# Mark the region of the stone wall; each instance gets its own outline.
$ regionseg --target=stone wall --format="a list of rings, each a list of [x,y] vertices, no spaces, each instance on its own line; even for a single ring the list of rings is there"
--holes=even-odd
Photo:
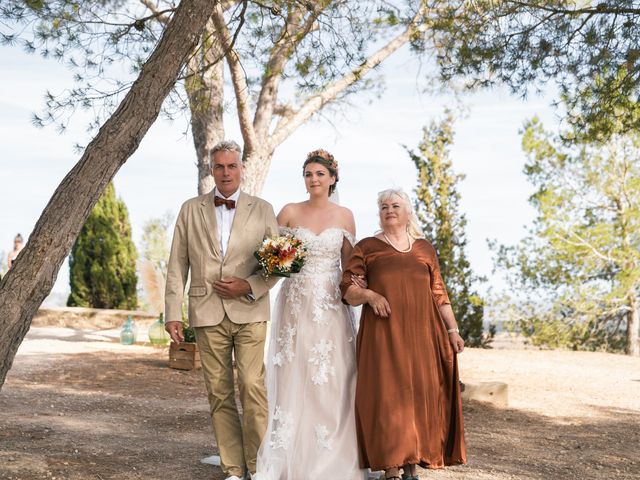
[[[142,311],[99,309],[76,307],[49,307],[39,309],[32,322],[32,326],[39,327],[51,326],[81,329],[89,329],[102,330],[120,328],[128,315],[131,315],[136,323],[149,324],[157,319],[158,315],[152,314]]]

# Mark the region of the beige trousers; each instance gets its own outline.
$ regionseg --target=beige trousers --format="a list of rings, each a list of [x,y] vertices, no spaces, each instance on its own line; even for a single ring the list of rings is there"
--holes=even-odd
[[[220,453],[221,465],[226,476],[234,475],[243,477],[245,466],[251,473],[255,473],[257,452],[267,427],[267,400],[265,384],[264,351],[266,332],[266,322],[242,324],[234,324],[226,316],[220,325],[195,328],[197,345],[200,351],[202,367],[207,390],[214,433]],[[241,421],[235,402],[234,375],[232,365],[232,351],[235,358],[237,370],[237,379],[243,413]]]

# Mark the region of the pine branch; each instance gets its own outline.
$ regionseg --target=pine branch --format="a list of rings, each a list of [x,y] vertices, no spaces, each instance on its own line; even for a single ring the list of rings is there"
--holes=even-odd
[[[271,138],[271,148],[275,148],[287,138],[300,126],[327,104],[335,100],[338,96],[373,70],[384,60],[415,36],[427,30],[428,24],[425,20],[427,10],[424,4],[413,18],[405,30],[365,60],[360,66],[344,76],[328,85],[322,92],[312,96],[296,111],[289,115],[283,116],[276,126],[275,130]]]
[[[266,136],[271,123],[278,94],[278,87],[284,67],[289,60],[293,51],[312,29],[318,18],[325,8],[314,8],[311,14],[307,17],[302,26],[297,25],[303,18],[307,8],[299,7],[289,14],[267,61],[253,123],[255,131],[262,137]]]
[[[607,3],[603,2],[598,3],[595,7],[588,7],[569,9],[571,8],[561,8],[548,5],[543,2],[539,3],[535,3],[515,0],[504,0],[505,3],[535,10],[541,10],[555,14],[576,16],[577,15],[622,15],[627,14],[636,15],[640,15],[640,8],[620,7],[614,7]]]
[[[166,25],[170,20],[170,16],[166,15],[167,10],[162,11],[158,10],[157,6],[150,0],[140,0],[140,2],[148,8],[155,16],[154,18]]]
[[[246,73],[242,67],[239,56],[233,47],[234,38],[232,40],[224,18],[224,13],[218,4],[212,17],[215,26],[218,39],[226,52],[225,56],[230,69],[236,100],[241,131],[245,146],[244,152],[255,150],[257,146],[257,141],[256,134],[251,118],[248,94],[249,90]],[[244,21],[244,16],[247,6],[247,1],[244,0],[241,15],[241,23],[235,34],[239,31],[241,26]]]

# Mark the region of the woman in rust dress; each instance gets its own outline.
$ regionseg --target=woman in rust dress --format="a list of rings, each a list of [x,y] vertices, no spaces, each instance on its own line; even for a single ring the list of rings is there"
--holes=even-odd
[[[441,468],[446,465],[465,463],[466,457],[456,356],[464,347],[441,275],[435,249],[422,237],[408,196],[402,191],[394,189],[381,192],[378,199],[381,230],[376,236],[363,239],[355,247],[343,275],[341,287],[344,298],[351,305],[363,305],[357,344],[356,423],[361,467],[385,471],[386,479],[400,479],[400,468],[403,480],[416,480],[416,465],[426,468]],[[366,277],[367,289],[358,278],[362,276]]]

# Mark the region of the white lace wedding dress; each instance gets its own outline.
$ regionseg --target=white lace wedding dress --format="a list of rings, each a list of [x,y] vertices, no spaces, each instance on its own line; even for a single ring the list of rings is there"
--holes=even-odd
[[[354,318],[350,308],[342,303],[339,287],[341,278],[340,257],[344,237],[353,243],[353,239],[348,232],[339,228],[330,228],[317,235],[305,228],[298,227],[294,229],[283,228],[282,233],[291,232],[307,244],[306,260],[301,272],[284,280],[275,304],[267,355],[267,388],[269,408],[268,428],[258,454],[257,469],[261,480],[317,480],[326,479],[343,480],[366,479],[365,471],[359,469],[354,416],[354,400],[356,375]]]

